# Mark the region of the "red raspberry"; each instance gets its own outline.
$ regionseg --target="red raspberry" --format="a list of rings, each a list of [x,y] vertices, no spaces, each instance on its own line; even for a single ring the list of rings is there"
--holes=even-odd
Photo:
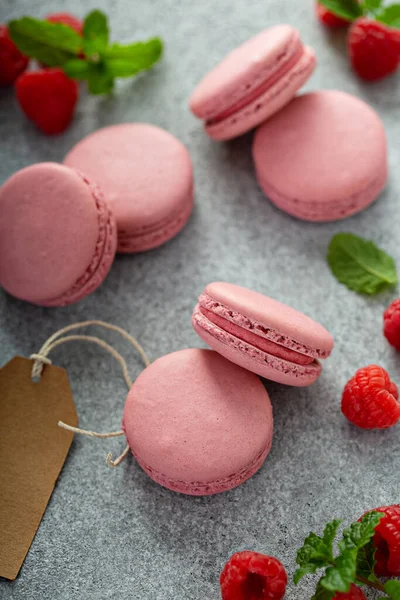
[[[23,55],[11,39],[10,39],[7,27],[4,25],[0,25],[0,86],[7,86],[12,85],[19,75],[24,71],[25,71],[29,63],[29,58]]]
[[[400,30],[391,28],[384,24],[364,17],[355,20],[349,31],[348,42],[348,51],[353,68],[362,79],[369,81],[374,81],[382,78],[396,71],[400,62]]]
[[[349,592],[343,593],[336,593],[332,600],[367,600],[367,599],[363,592],[360,588],[353,584],[352,583]]]
[[[18,100],[26,116],[31,120],[46,134],[55,134],[64,131],[71,122],[78,97],[78,86],[76,82],[68,78],[61,69],[55,68],[31,72],[21,75],[16,82],[16,91]]]
[[[392,304],[388,307],[384,313],[384,334],[390,344],[400,351],[400,298],[393,301]]]
[[[328,10],[328,9],[317,0],[317,2],[315,6],[316,14],[318,18],[323,24],[329,28],[333,28],[333,29],[349,25],[349,21],[336,15]]]
[[[380,507],[372,510],[384,513],[384,517],[382,517],[379,524],[375,529],[375,534],[373,540],[376,551],[375,558],[376,560],[375,573],[381,576],[389,577],[393,576],[400,577],[400,504]]]
[[[400,402],[398,402],[398,390],[396,384],[391,381],[387,372],[381,367],[375,365],[371,365],[364,368],[359,369],[346,385],[343,392],[342,401],[342,411],[349,421],[361,428],[368,429],[383,429],[395,425],[400,418]]]
[[[46,20],[53,23],[60,23],[68,26],[75,30],[79,35],[83,35],[83,25],[81,21],[76,16],[66,13],[61,12],[59,13],[53,13],[46,16]]]
[[[275,558],[254,552],[248,551],[243,551],[233,555],[226,564],[221,574],[220,578],[221,592],[223,600],[280,600],[284,597],[287,583],[287,574],[281,562]]]

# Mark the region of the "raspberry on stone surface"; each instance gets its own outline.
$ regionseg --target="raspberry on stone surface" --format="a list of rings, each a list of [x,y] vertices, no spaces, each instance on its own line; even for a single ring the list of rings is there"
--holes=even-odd
[[[280,561],[273,557],[250,551],[243,551],[233,555],[226,564],[221,574],[220,578],[221,592],[223,600],[281,600],[285,594],[287,582],[287,575],[285,569]]]
[[[343,392],[341,409],[343,413],[349,421],[361,428],[368,429],[382,429],[394,426],[400,420],[400,406],[398,389],[395,383],[390,380],[390,376],[383,368],[376,365],[371,365],[366,367],[359,369],[346,385]]]
[[[369,81],[375,81],[383,78],[396,71],[400,63],[400,30],[388,26],[380,22],[364,17],[360,17],[352,25],[349,31],[348,38],[348,51],[352,66],[356,73],[363,79]]]
[[[341,593],[337,593],[334,595],[332,600],[367,600],[367,599],[361,588],[353,584],[352,583],[349,592]]]
[[[384,515],[375,529],[375,534],[373,540],[376,551],[375,558],[376,562],[375,571],[376,575],[387,577],[400,577],[400,504],[394,504],[396,505],[384,506],[373,509],[373,511],[384,513]]]

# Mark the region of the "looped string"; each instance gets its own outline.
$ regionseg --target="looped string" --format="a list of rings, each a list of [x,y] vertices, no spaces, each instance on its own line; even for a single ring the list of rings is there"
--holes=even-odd
[[[38,353],[31,354],[30,358],[34,361],[32,368],[32,379],[40,378],[45,365],[51,365],[52,361],[48,358],[48,354],[57,347],[64,343],[72,341],[86,341],[96,344],[109,352],[118,361],[121,366],[124,378],[129,390],[133,383],[130,377],[127,364],[124,358],[113,347],[102,340],[94,336],[82,335],[63,335],[66,333],[84,327],[93,326],[97,326],[120,333],[124,338],[128,340],[139,353],[146,367],[151,363],[146,353],[137,340],[123,329],[117,326],[98,320],[92,320],[79,323],[72,324],[58,331],[49,338],[43,345]],[[60,421],[57,423],[61,428],[91,437],[102,438],[111,438],[125,435],[123,431],[100,433],[73,427]],[[114,460],[110,452],[107,456],[106,461],[109,467],[116,467],[125,459],[130,449],[128,444],[123,453]]]

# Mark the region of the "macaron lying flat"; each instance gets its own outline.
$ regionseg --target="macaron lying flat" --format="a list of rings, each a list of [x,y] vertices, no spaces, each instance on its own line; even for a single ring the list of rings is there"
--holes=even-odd
[[[116,249],[116,228],[114,219],[100,190],[84,176],[72,169],[55,163],[39,163],[23,169],[12,176],[0,189],[0,285],[11,294],[21,299],[44,306],[63,306],[80,300],[95,290],[104,280],[112,264]]]
[[[128,123],[103,128],[91,134],[79,142],[65,157],[64,164],[81,170],[98,183],[108,198],[116,218],[118,230],[118,253],[140,252],[158,247],[172,238],[182,229],[188,220],[193,206],[193,171],[189,154],[184,145],[169,133],[155,126],[139,123]]]
[[[241,484],[250,477],[261,467],[271,447],[273,431],[272,409],[268,394],[258,377],[226,360],[218,354],[209,350],[187,349],[160,358],[144,370],[134,383],[128,395],[124,410],[122,425],[129,445],[138,463],[153,480],[171,490],[191,495],[211,495],[229,490]]]
[[[192,323],[196,332],[208,345],[229,360],[267,379],[293,386],[307,386],[315,382],[321,373],[321,366],[318,360],[327,358],[333,347],[333,339],[326,329],[305,315],[277,301],[258,293],[236,285],[222,282],[208,284],[193,312]]]
[[[312,49],[303,45],[298,30],[288,25],[278,25],[263,31],[231,52],[225,59],[200,81],[190,98],[190,108],[194,115],[205,122],[206,133],[212,138],[218,140],[227,140],[242,134],[257,126],[279,110],[293,98],[298,90],[312,74],[316,64],[316,58]]]
[[[310,221],[330,221],[343,219],[364,209],[377,198],[385,186],[388,174],[386,137],[382,122],[374,110],[361,100],[343,92],[330,90],[306,94],[296,98],[272,119],[263,124],[257,131],[254,139],[253,154],[258,181],[265,194],[276,206],[293,216]]]

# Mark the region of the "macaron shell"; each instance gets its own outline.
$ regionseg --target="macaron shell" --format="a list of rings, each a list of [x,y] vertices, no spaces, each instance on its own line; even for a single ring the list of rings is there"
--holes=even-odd
[[[107,276],[113,264],[117,247],[117,229],[115,219],[106,202],[103,195],[98,186],[91,182],[84,176],[78,173],[89,187],[91,191],[98,213],[98,236],[96,249],[91,262],[86,271],[68,291],[59,297],[45,300],[40,303],[44,306],[65,306],[80,301],[96,290],[103,282]]]
[[[296,342],[305,345],[314,350],[319,350],[319,356],[328,355],[332,350],[334,342],[329,332],[321,325],[309,317],[287,305],[259,293],[237,285],[224,282],[214,282],[206,286],[204,293],[221,305],[221,308],[213,307],[217,314],[229,319],[229,308],[244,316],[243,321],[236,324],[249,329],[251,320],[261,325],[261,327],[253,330],[273,341],[277,341],[276,337],[285,336]],[[263,331],[263,328],[273,330],[268,332]],[[293,349],[305,352],[298,347]],[[313,355],[309,351],[307,355]]]
[[[262,125],[257,131],[254,139],[253,154],[258,180],[266,195],[279,207],[293,215],[307,220],[326,221],[344,218],[363,209],[376,199],[386,183],[388,170],[386,136],[381,120],[372,108],[359,99],[343,92],[331,90],[316,92],[297,97],[274,117]]]
[[[286,361],[271,355],[239,339],[223,330],[203,316],[199,311],[195,311],[192,318],[193,327],[201,339],[210,347],[228,360],[245,369],[267,379],[280,383],[296,387],[303,387],[311,385],[317,380],[321,373],[322,368],[317,360],[309,365],[301,365]]]
[[[77,288],[82,278],[89,271],[98,250],[99,230],[99,211],[93,196],[93,191],[77,172],[64,166],[53,163],[41,163],[25,168],[14,175],[0,188],[0,283],[10,293],[19,298],[40,304],[45,304],[64,295]],[[112,245],[108,251],[112,256]]]
[[[261,32],[235,49],[202,79],[192,94],[189,102],[191,111],[200,119],[208,120],[235,103],[250,92],[278,69],[283,61],[293,55],[301,44],[298,31],[289,25],[277,25]]]
[[[272,409],[267,392],[258,377],[226,360],[218,354],[209,350],[187,349],[165,356],[152,363],[136,380],[128,395],[124,411],[122,426],[133,453],[139,462],[152,477],[168,487],[193,494],[214,493],[233,487],[248,477],[260,466],[271,445],[273,425]]]
[[[316,56],[311,48],[305,47],[302,56],[290,70],[280,77],[261,95],[248,105],[229,117],[221,121],[214,124],[206,124],[205,129],[208,135],[215,140],[220,141],[231,139],[244,133],[262,123],[271,117],[291,101],[299,90],[311,76],[316,66]]]
[[[139,457],[133,453],[137,462],[146,474],[157,483],[170,490],[180,493],[195,496],[207,496],[225,492],[230,490],[242,484],[254,475],[261,467],[270,451],[272,443],[272,435],[270,442],[256,458],[253,462],[246,466],[242,471],[215,481],[206,483],[198,482],[188,482],[169,478],[143,463]]]
[[[184,145],[171,134],[157,127],[141,123],[128,123],[103,128],[91,134],[79,142],[64,159],[65,164],[79,169],[99,183],[111,205],[116,218],[119,236],[122,241],[117,250],[127,252],[131,248],[142,250],[154,247],[174,236],[185,224],[193,206],[193,172],[190,157]],[[154,237],[154,246],[149,245]]]
[[[190,218],[193,207],[193,202],[188,202],[187,206],[185,206],[180,214],[174,215],[160,223],[149,231],[145,228],[142,233],[138,232],[133,235],[120,233],[118,237],[118,253],[135,253],[142,252],[156,248],[162,245],[176,236],[184,227]]]

